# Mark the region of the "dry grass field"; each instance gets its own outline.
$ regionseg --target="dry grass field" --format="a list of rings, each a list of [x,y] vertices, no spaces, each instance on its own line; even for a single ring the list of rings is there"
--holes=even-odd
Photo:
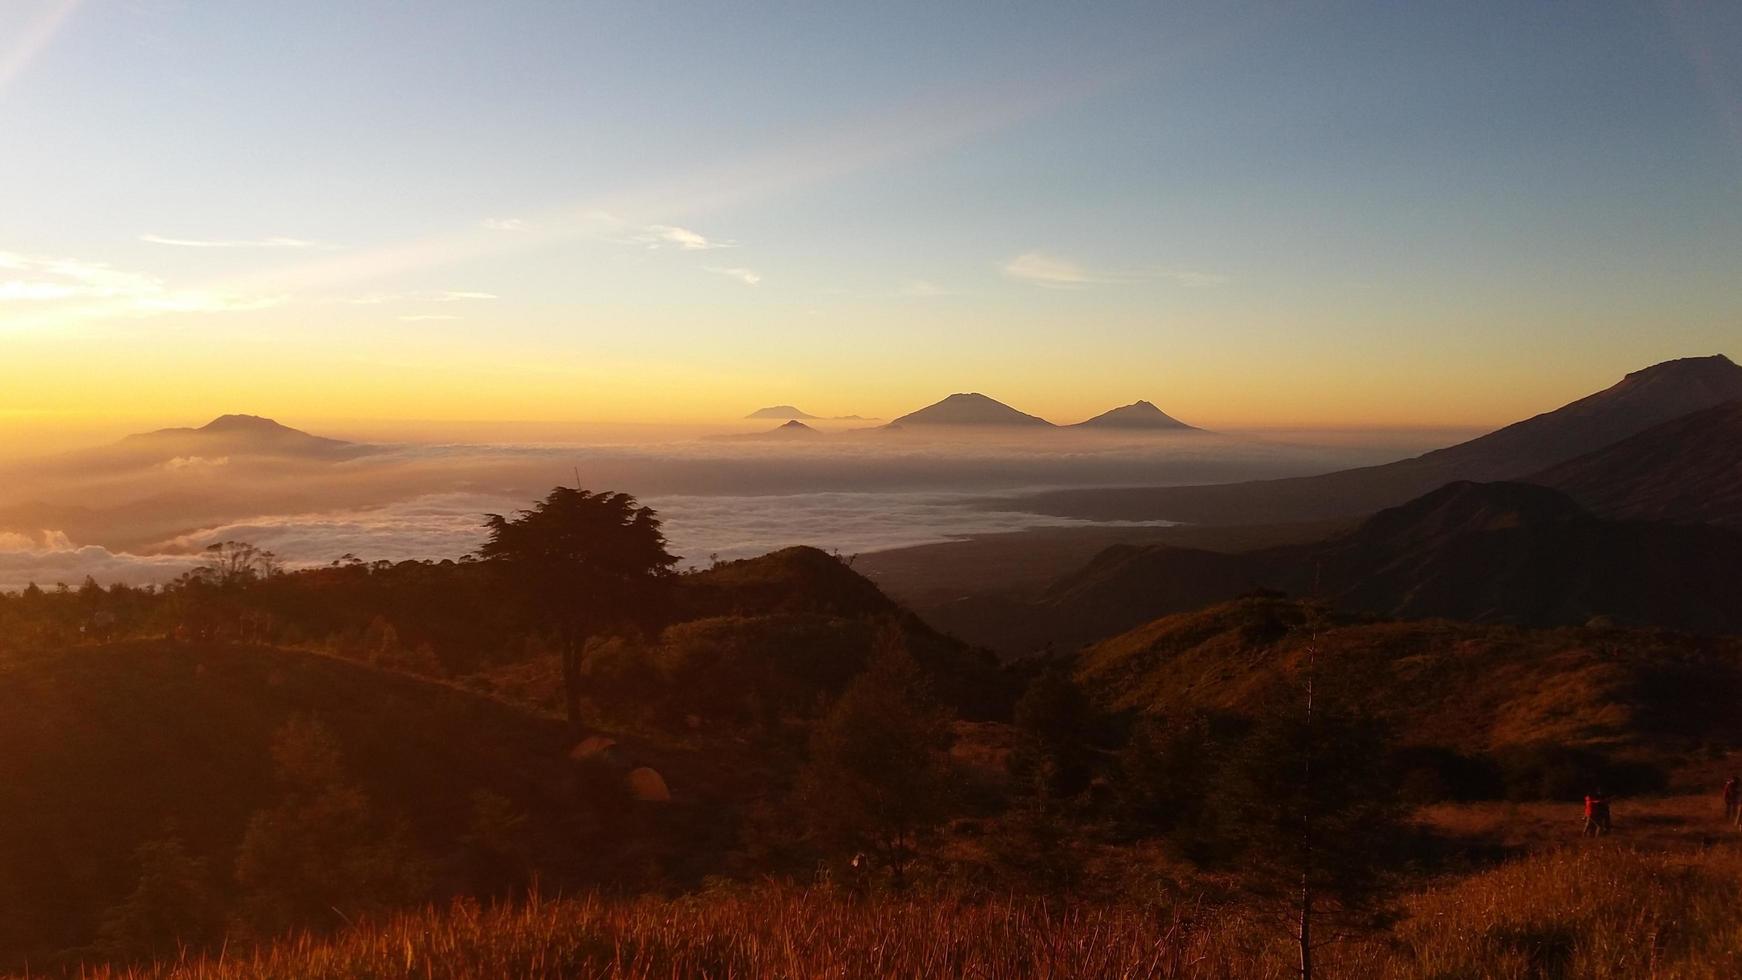
[[[1242,908],[1195,905],[1085,904],[1035,898],[971,899],[945,894],[851,896],[838,890],[767,885],[730,888],[677,898],[564,897],[488,909],[468,902],[362,925],[327,939],[302,938],[254,952],[126,970],[86,971],[91,980],[240,980],[256,978],[545,978],[1076,977],[1288,977],[1297,968],[1285,924]],[[1529,853],[1476,873],[1439,879],[1404,898],[1402,920],[1388,933],[1332,941],[1319,952],[1321,976],[1377,978],[1724,978],[1742,975],[1742,838],[1720,826],[1706,797],[1637,800],[1617,807],[1617,834],[1605,840],[1580,840],[1567,807],[1487,805],[1430,809],[1426,821],[1445,831],[1488,836],[1507,823],[1519,826],[1511,842]]]

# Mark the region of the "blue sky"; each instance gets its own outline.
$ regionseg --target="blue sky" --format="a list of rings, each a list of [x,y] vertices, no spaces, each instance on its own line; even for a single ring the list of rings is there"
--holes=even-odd
[[[1734,349],[1742,285],[1742,6],[1715,3],[717,4],[6,0],[0,51],[0,342],[14,349],[0,386],[0,417],[33,419],[82,414],[191,417],[248,409],[300,417],[713,419],[772,402],[884,416],[968,387],[1062,418],[1142,397],[1204,424],[1483,424],[1546,409],[1657,359]]]

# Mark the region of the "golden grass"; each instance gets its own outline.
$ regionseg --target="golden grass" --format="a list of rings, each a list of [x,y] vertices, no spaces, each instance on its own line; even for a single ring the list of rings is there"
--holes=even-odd
[[[1412,900],[1412,916],[1397,932],[1399,952],[1379,976],[1431,978],[1651,978],[1698,980],[1742,976],[1742,855],[1730,848],[1702,853],[1644,852],[1609,840],[1516,862]]]
[[[601,978],[1050,977],[1144,978],[1289,977],[1296,965],[1283,925],[1243,911],[1086,905],[1036,899],[969,900],[934,896],[876,896],[858,902],[834,892],[769,885],[673,899],[567,899],[488,909],[465,903],[356,928],[329,939],[303,938],[243,956],[83,974],[95,980],[240,980],[244,978]],[[1321,976],[1391,978],[1713,978],[1742,976],[1742,850],[1648,851],[1609,839],[1540,854],[1419,893],[1406,900],[1407,917],[1392,933],[1333,944],[1320,952]]]

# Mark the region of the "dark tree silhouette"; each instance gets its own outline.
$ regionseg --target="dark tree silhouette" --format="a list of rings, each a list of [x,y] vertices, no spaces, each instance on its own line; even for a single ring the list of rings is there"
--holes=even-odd
[[[1278,690],[1226,763],[1219,786],[1224,854],[1248,891],[1288,910],[1299,952],[1301,980],[1312,980],[1315,948],[1338,937],[1315,934],[1315,925],[1359,929],[1380,925],[1388,918],[1406,838],[1405,811],[1390,760],[1388,728],[1349,697],[1315,691],[1316,638],[1309,649],[1301,691]]]
[[[207,545],[203,553],[209,563],[194,570],[194,575],[202,580],[221,587],[238,586],[277,574],[283,567],[274,552],[262,550],[249,543],[228,540]]]
[[[947,815],[951,788],[946,756],[951,740],[950,715],[931,697],[926,679],[906,649],[899,633],[892,629],[885,634],[865,671],[851,684],[813,734],[809,762],[798,779],[798,801],[814,837],[837,854],[859,850],[891,872],[898,887],[904,883],[906,869],[918,855],[921,843]]]
[[[562,656],[565,705],[571,728],[581,731],[580,663],[583,640],[599,631],[628,624],[648,624],[657,619],[664,592],[662,588],[678,558],[668,553],[658,517],[628,494],[557,487],[533,507],[510,518],[495,514],[487,515],[488,542],[479,550],[479,557],[500,566],[539,619],[558,634]]]
[[[234,876],[247,895],[242,905],[245,918],[265,935],[280,932],[301,924],[351,922],[360,913],[375,912],[416,902],[429,894],[431,870],[414,852],[408,828],[399,820],[381,815],[365,791],[347,777],[337,736],[317,720],[299,717],[288,720],[275,735],[271,746],[283,799],[275,806],[253,812],[237,851]]]
[[[1012,773],[1049,802],[1076,796],[1090,784],[1094,752],[1090,742],[1096,723],[1095,710],[1067,667],[1054,664],[1033,681],[1013,709],[1018,741],[1010,761]]]

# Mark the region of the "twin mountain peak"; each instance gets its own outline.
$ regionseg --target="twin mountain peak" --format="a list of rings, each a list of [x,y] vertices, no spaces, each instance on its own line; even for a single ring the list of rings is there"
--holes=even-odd
[[[954,393],[931,405],[895,419],[886,428],[900,429],[912,426],[973,427],[1080,428],[1084,429],[1197,431],[1194,427],[1172,418],[1150,402],[1141,400],[1109,411],[1082,422],[1061,426],[1040,417],[1028,414],[978,392]],[[814,420],[818,418],[789,404],[761,409],[747,417],[760,419]]]

